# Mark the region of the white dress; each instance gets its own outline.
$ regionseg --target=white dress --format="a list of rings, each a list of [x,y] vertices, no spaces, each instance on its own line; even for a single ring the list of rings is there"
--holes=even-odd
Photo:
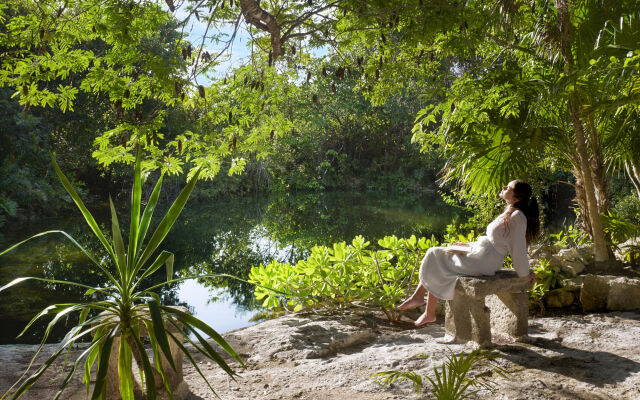
[[[516,210],[512,215],[508,226],[503,222],[501,216],[492,221],[487,228],[486,236],[480,236],[476,242],[471,242],[471,252],[464,254],[455,254],[446,250],[446,247],[433,247],[428,250],[422,261],[419,276],[421,284],[432,294],[438,298],[446,300],[453,300],[455,286],[458,276],[467,275],[475,276],[486,275],[494,275],[496,271],[502,268],[505,256],[510,253],[516,274],[521,277],[529,274],[529,263],[527,254],[526,233],[527,219],[522,211]]]

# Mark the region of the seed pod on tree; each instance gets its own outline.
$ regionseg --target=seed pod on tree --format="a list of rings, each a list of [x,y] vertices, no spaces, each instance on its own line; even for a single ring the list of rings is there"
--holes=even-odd
[[[292,56],[295,56],[296,54],[296,46],[294,45],[293,44],[291,50]]]
[[[270,140],[273,141],[274,135],[275,134],[274,130],[271,130],[270,135]]]
[[[167,5],[172,13],[173,12],[175,11],[175,6],[173,0],[165,0]]]
[[[307,73],[306,82],[309,83],[311,77],[311,73],[309,70]]]
[[[313,94],[312,99],[313,103],[318,103],[318,96],[317,94]]]
[[[131,97],[130,96],[130,91],[129,89],[125,89],[124,93],[124,97],[127,98]]]
[[[233,139],[233,150],[236,150],[237,144],[237,137],[234,136]]]
[[[198,91],[201,98],[206,98],[206,95],[204,86],[200,85],[198,87]]]
[[[386,37],[383,32],[382,34],[381,32],[381,34],[380,38],[383,44],[386,43]]]
[[[233,121],[233,116],[232,111],[229,111],[228,120],[229,125],[231,125]]]
[[[376,80],[378,80],[380,76],[380,71],[381,70],[377,69],[376,68],[375,75]]]
[[[340,66],[335,72],[336,77],[341,78],[339,79],[344,79],[345,69],[343,66]]]
[[[272,50],[269,51],[268,60],[268,66],[270,67],[272,66],[273,58],[273,54]]]
[[[126,148],[127,146],[127,139],[125,135],[124,134],[121,138],[121,144],[123,148]]]
[[[181,52],[183,60],[186,60],[187,58],[187,50],[184,48],[182,48]]]
[[[182,152],[182,141],[180,140],[178,140],[178,153],[181,154]]]
[[[326,67],[323,66],[322,70],[322,74],[325,78],[327,76],[327,72]]]
[[[335,82],[332,82],[332,92],[335,93],[336,93],[336,89]]]

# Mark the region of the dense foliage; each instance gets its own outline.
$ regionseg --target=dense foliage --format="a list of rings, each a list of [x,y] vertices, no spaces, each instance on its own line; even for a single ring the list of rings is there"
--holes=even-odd
[[[249,277],[249,281],[256,284],[255,295],[265,308],[290,308],[296,311],[307,309],[343,309],[355,306],[381,309],[390,321],[396,321],[400,316],[396,306],[416,283],[420,262],[427,249],[438,244],[434,239],[412,237],[405,239],[400,239],[394,236],[388,236],[377,241],[379,249],[372,248],[371,243],[358,235],[348,246],[345,242],[334,243],[332,247],[319,246],[312,248],[310,257],[299,261],[295,265],[273,261],[269,264],[252,267]]]

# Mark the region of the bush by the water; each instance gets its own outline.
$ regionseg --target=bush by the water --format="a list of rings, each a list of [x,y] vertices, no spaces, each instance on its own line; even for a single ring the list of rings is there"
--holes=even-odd
[[[337,309],[354,306],[381,309],[391,321],[397,320],[400,316],[395,306],[417,282],[419,264],[426,250],[439,244],[435,238],[398,238],[394,236],[387,236],[377,241],[378,247],[373,246],[361,236],[356,236],[350,244],[344,242],[334,243],[332,247],[317,246],[312,249],[311,254],[307,259],[299,261],[294,265],[273,261],[269,264],[252,267],[249,277],[249,281],[256,284],[255,295],[265,308],[291,308],[295,311],[318,308]]]

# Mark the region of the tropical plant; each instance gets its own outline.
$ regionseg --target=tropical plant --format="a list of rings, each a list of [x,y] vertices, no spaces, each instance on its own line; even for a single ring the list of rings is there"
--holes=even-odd
[[[486,378],[485,374],[472,376],[469,372],[473,369],[490,367],[492,371],[504,378],[509,378],[508,372],[494,361],[500,356],[496,351],[479,348],[467,354],[461,353],[456,355],[451,351],[444,362],[439,367],[433,366],[434,377],[426,376],[426,380],[431,384],[430,393],[438,400],[461,400],[469,397],[482,390],[494,391],[496,384],[491,380]],[[394,381],[411,381],[418,395],[424,384],[423,377],[412,371],[407,372],[399,371],[384,371],[372,375],[378,383],[391,385]]]
[[[406,293],[416,282],[419,263],[425,251],[438,243],[433,239],[424,238],[418,239],[414,236],[404,239],[389,235],[377,241],[381,249],[370,249],[370,243],[361,236],[356,236],[349,246],[344,242],[334,243],[332,247],[317,246],[312,249],[311,254],[307,259],[298,261],[295,265],[273,261],[269,264],[252,267],[248,281],[256,284],[255,295],[258,300],[262,300],[262,305],[273,309],[292,307],[294,312],[306,309],[330,309],[339,310],[349,307],[380,308],[391,322],[398,320],[400,315],[396,308],[396,304],[405,297]]]
[[[561,230],[557,233],[549,234],[549,236],[552,240],[553,244],[562,248],[572,247],[576,247],[581,246],[589,242],[589,237],[584,231],[573,225],[569,225],[566,230]]]
[[[563,276],[559,267],[551,264],[550,260],[546,259],[540,259],[538,263],[534,268],[535,280],[533,287],[529,292],[530,307],[533,309],[538,308],[541,314],[545,314],[544,298],[553,290],[562,287],[562,280]]]
[[[134,399],[133,358],[135,360],[146,388],[146,399],[156,398],[155,380],[159,376],[170,396],[171,390],[161,360],[163,356],[175,370],[170,348],[171,341],[181,350],[213,391],[192,355],[184,346],[180,335],[174,333],[184,331],[186,339],[203,355],[218,365],[228,374],[233,376],[233,370],[206,340],[205,335],[212,339],[242,365],[241,359],[225,340],[211,327],[188,313],[162,304],[155,289],[194,277],[173,278],[173,254],[163,250],[150,264],[151,257],[160,246],[181,212],[197,181],[199,170],[195,172],[162,219],[148,241],[144,244],[161,189],[163,176],[158,179],[146,207],[142,211],[141,151],[135,160],[133,188],[131,198],[131,220],[127,246],[123,239],[114,205],[110,198],[112,237],[109,241],[52,156],[53,166],[64,187],[80,210],[93,233],[108,253],[108,260],[99,260],[64,231],[50,231],[39,233],[3,251],[1,255],[32,239],[54,233],[62,234],[81,250],[104,275],[107,285],[94,287],[78,282],[62,281],[51,278],[25,277],[16,279],[0,288],[0,292],[29,279],[84,288],[90,300],[85,303],[52,305],[39,312],[24,329],[22,334],[35,322],[43,317],[53,316],[43,336],[42,341],[31,361],[31,366],[54,326],[74,314],[78,315],[78,323],[70,329],[54,353],[32,375],[25,379],[28,369],[21,378],[3,397],[15,399],[23,395],[61,355],[65,349],[69,352],[76,341],[92,338],[90,345],[74,362],[55,397],[59,398],[84,358],[84,381],[89,392],[92,366],[97,362],[97,370],[91,399],[104,399],[106,395],[106,381],[111,352],[117,351],[121,395],[123,399]],[[145,286],[147,280],[164,266],[167,278],[163,283]],[[141,329],[147,330],[155,362],[150,361],[143,343]],[[113,346],[116,337],[120,338],[118,349]]]

